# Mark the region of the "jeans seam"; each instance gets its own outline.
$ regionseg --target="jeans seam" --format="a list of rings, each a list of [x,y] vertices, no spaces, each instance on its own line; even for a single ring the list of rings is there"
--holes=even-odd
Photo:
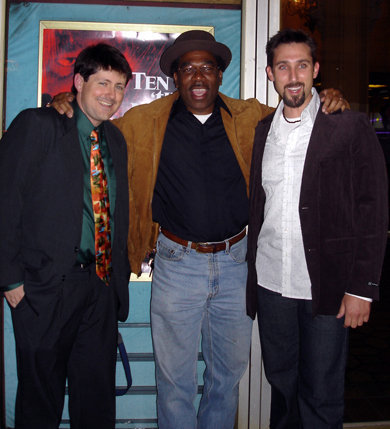
[[[206,310],[207,328],[208,334],[208,338],[207,340],[209,344],[209,353],[210,357],[209,362],[205,362],[207,366],[207,371],[209,371],[210,375],[209,380],[211,380],[210,384],[206,393],[204,390],[203,394],[207,397],[209,396],[209,392],[210,392],[213,386],[214,381],[213,372],[213,356],[212,341],[212,337],[211,333],[209,315],[207,310]]]

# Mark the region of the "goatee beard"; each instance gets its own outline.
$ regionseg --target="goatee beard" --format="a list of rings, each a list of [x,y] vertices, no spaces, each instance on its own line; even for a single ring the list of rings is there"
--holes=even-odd
[[[293,85],[291,84],[285,86],[285,89],[283,93],[283,101],[285,105],[292,108],[296,108],[301,106],[304,104],[305,100],[304,84],[298,82]],[[303,89],[302,93],[299,95],[295,96],[293,95],[290,99],[287,95],[286,90],[289,87],[295,87],[299,85],[301,85]]]

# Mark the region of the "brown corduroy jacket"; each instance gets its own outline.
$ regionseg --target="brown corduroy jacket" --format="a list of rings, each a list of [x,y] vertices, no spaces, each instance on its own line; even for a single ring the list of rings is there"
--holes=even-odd
[[[121,130],[127,143],[128,153],[128,163],[130,219],[128,242],[129,259],[134,273],[140,273],[142,262],[146,254],[154,248],[157,238],[159,225],[152,221],[152,199],[158,170],[160,155],[166,128],[172,106],[179,96],[178,92],[157,100],[149,104],[142,105],[132,108],[121,118],[114,121],[115,125]],[[249,183],[250,165],[255,128],[260,120],[271,113],[274,109],[259,103],[256,99],[240,100],[231,98],[219,93],[229,110],[230,114],[222,108],[221,113],[226,132],[239,164],[249,190]]]
[[[313,315],[336,315],[345,293],[379,300],[379,292],[378,287],[387,240],[388,220],[388,190],[386,168],[383,153],[374,130],[365,114],[351,111],[327,115],[319,109],[312,131],[305,159],[298,207],[306,262],[311,284]],[[262,184],[262,163],[264,150],[269,130],[273,119],[273,115],[263,120],[256,128],[250,183],[250,200],[248,236],[248,249],[247,314],[254,319],[257,311],[257,293],[258,287],[256,267],[256,261],[258,237],[263,223],[266,196]]]

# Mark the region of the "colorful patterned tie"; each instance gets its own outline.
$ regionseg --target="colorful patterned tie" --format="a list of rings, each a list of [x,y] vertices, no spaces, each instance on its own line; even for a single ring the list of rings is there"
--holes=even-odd
[[[112,268],[111,265],[111,239],[109,203],[107,180],[100,148],[98,131],[93,130],[90,136],[92,145],[91,146],[90,162],[91,174],[91,190],[95,227],[95,244],[96,272],[99,277],[108,285]]]

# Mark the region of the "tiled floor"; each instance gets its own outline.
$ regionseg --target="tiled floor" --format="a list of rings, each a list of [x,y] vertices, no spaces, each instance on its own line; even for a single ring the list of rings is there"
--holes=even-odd
[[[350,351],[346,374],[345,417],[344,422],[390,421],[390,245],[388,245],[381,282],[381,300],[373,304],[371,316],[369,323],[355,330],[350,330]]]

